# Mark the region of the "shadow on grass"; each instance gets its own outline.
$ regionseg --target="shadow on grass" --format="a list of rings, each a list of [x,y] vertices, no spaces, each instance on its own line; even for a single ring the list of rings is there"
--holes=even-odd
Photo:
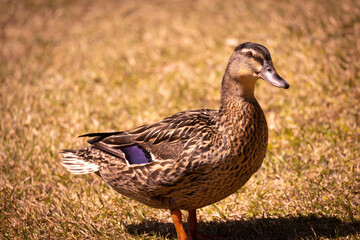
[[[350,222],[345,222],[335,217],[320,216],[288,216],[290,217],[270,218],[263,218],[255,219],[218,222],[219,221],[205,222],[199,222],[199,230],[204,233],[211,234],[231,240],[247,240],[286,239],[317,238],[321,237],[328,238],[334,238],[343,237],[360,234],[360,221]],[[127,225],[127,231],[131,234],[135,235],[140,234],[158,235],[172,239],[176,239],[175,229],[172,223],[160,223],[156,221],[147,221],[140,224]]]

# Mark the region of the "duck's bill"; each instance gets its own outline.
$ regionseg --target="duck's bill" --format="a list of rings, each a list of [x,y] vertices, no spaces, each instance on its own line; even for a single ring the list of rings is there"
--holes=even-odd
[[[280,77],[272,66],[271,66],[268,65],[263,67],[260,73],[260,77],[265,80],[271,84],[276,87],[287,89],[289,88],[289,84],[281,77]]]

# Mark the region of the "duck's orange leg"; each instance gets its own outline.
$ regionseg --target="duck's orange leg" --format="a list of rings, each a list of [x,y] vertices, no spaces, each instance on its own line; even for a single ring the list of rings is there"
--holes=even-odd
[[[206,240],[210,239],[210,236],[204,235],[199,233],[198,230],[198,226],[196,214],[196,209],[194,210],[190,210],[188,211],[189,215],[188,220],[188,234],[190,238],[191,239],[202,240]]]
[[[199,233],[198,231],[198,227],[196,214],[196,210],[197,209],[188,211],[189,215],[188,222],[188,231],[189,239],[192,240],[194,239],[199,240],[219,239],[223,239],[224,238],[208,235]]]
[[[195,237],[196,237],[197,233],[198,226],[197,225],[196,208],[195,210],[191,210],[187,212],[189,213],[188,220],[188,232],[190,236]]]
[[[178,240],[189,240],[189,239],[184,229],[182,222],[182,215],[180,210],[176,209],[177,210],[171,210],[171,214],[175,227],[177,234],[177,236]]]

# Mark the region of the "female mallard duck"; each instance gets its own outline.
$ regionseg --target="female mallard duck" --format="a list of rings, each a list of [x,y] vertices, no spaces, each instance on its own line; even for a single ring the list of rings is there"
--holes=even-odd
[[[179,112],[156,123],[141,126],[131,130],[120,132],[84,134],[80,137],[95,137],[87,142],[91,144],[84,149],[62,151],[62,164],[66,169],[75,174],[96,173],[118,192],[152,207],[170,209],[177,233],[179,239],[204,239],[204,235],[200,235],[197,231],[196,209],[216,202],[230,195],[242,187],[259,168],[266,154],[268,141],[268,129],[264,114],[254,95],[254,89],[256,81],[261,78],[269,82],[274,86],[287,89],[290,85],[276,73],[267,47],[254,43],[246,42],[236,47],[229,61],[222,81],[221,96],[221,105],[219,110],[211,110],[207,109]],[[187,210],[189,214],[188,235],[184,230],[182,223],[182,216],[180,210]]]

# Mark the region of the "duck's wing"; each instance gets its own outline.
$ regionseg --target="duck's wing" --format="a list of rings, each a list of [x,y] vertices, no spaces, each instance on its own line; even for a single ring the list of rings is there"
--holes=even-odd
[[[88,141],[91,145],[105,152],[120,158],[125,159],[128,165],[150,163],[155,161],[176,160],[180,158],[184,151],[191,148],[204,138],[209,139],[207,135],[211,134],[215,126],[216,122],[217,110],[202,109],[202,110],[180,112],[153,124],[145,125],[139,127],[128,131],[108,133],[92,133],[83,135],[79,137],[96,137]]]

